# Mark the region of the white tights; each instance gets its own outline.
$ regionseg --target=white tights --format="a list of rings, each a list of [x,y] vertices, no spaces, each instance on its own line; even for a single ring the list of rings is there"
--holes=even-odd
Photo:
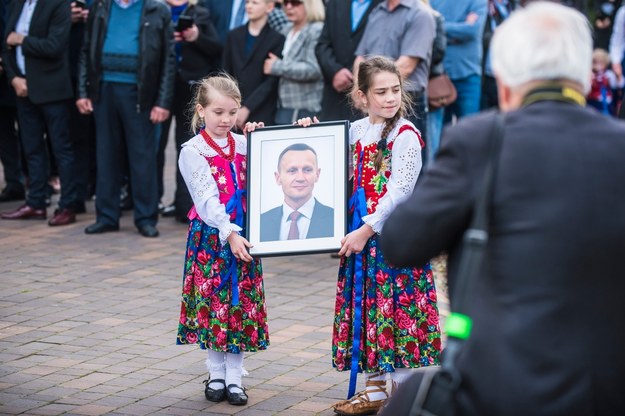
[[[217,380],[225,380],[225,386],[233,384],[237,386],[242,386],[241,381],[243,370],[244,353],[237,354],[220,352],[211,350],[208,350],[208,357],[206,361],[206,365],[210,375],[209,387],[216,389],[223,388],[221,381],[214,381]],[[233,393],[238,392],[234,389],[231,389]]]

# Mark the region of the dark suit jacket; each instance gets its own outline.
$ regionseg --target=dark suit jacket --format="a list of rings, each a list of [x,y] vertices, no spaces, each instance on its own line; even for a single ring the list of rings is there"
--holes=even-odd
[[[322,204],[315,198],[315,204],[308,232],[306,239],[315,238],[332,237],[334,234],[334,209]],[[260,235],[260,241],[278,241],[280,232],[280,222],[283,214],[281,205],[261,214]]]
[[[9,85],[4,64],[3,62],[3,70],[0,76],[0,107],[15,107],[15,96],[14,89]],[[0,0],[0,35],[4,36],[3,39],[6,39],[5,31],[6,21],[10,11],[11,0]],[[0,51],[2,48],[2,42],[0,42]]]
[[[354,120],[363,116],[353,110],[346,93],[338,93],[332,86],[333,77],[342,68],[352,69],[355,57],[354,53],[363,35],[370,12],[381,0],[372,0],[367,11],[361,20],[356,30],[352,33],[351,26],[351,8],[352,2],[347,0],[332,0],[327,3],[325,23],[317,44],[315,52],[324,77],[324,86],[322,102],[322,109],[320,115],[321,120],[337,120],[341,119]]]
[[[219,37],[210,19],[209,13],[207,9],[201,6],[189,5],[181,14],[191,16],[199,31],[198,39],[194,42],[181,42],[181,59],[177,66],[177,70],[181,79],[188,83],[189,82],[201,79],[218,69],[218,61],[223,48]]]
[[[228,33],[230,29],[229,28],[232,12],[233,0],[205,0],[204,4],[209,11],[211,20],[220,38],[221,43],[224,44]]]
[[[70,2],[66,0],[38,0],[33,13],[28,35],[24,40],[22,48],[25,59],[26,76],[28,88],[28,96],[31,102],[39,104],[69,99],[73,97],[68,56],[69,38],[71,27],[71,15]],[[9,84],[15,76],[24,76],[17,66],[15,48],[9,49],[6,43],[6,38],[10,32],[14,31],[26,0],[16,0],[12,5],[7,21],[3,41],[3,58]]]
[[[269,124],[273,122],[277,105],[277,99],[278,77],[265,75],[262,70],[264,62],[270,52],[280,57],[285,40],[284,36],[272,29],[266,24],[258,36],[250,54],[246,58],[245,53],[246,38],[248,33],[248,24],[230,31],[226,40],[223,57],[223,69],[238,80],[243,99],[242,105],[246,106],[250,111],[249,121],[263,121]]]
[[[625,256],[625,124],[576,105],[543,100],[508,114],[492,202],[490,225],[491,230],[482,273],[472,289],[467,314],[473,318],[473,331],[457,360],[463,379],[459,396],[460,415],[608,415],[625,414],[625,305],[623,301]],[[436,160],[417,185],[413,195],[390,215],[382,231],[381,246],[387,260],[397,265],[421,264],[445,250],[450,253],[449,280],[452,295],[458,275],[458,249],[463,232],[468,226],[486,163],[493,115],[485,114],[461,120],[457,126],[446,131]]]

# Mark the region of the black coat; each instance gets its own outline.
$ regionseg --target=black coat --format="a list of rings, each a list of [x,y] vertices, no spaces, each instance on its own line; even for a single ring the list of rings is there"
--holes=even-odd
[[[243,99],[242,105],[247,107],[250,111],[249,121],[263,121],[269,125],[273,123],[277,104],[278,77],[264,74],[263,69],[264,62],[270,52],[280,57],[285,40],[284,36],[274,30],[267,24],[262,29],[249,55],[245,57],[245,48],[248,31],[248,23],[231,31],[226,40],[223,57],[223,69],[238,80]]]
[[[35,7],[29,29],[29,34],[24,40],[22,47],[25,60],[26,77],[28,89],[28,96],[31,102],[39,104],[69,99],[73,97],[68,56],[69,40],[71,25],[71,16],[70,3],[66,0],[39,0]],[[17,76],[24,77],[17,65],[15,49],[9,49],[6,43],[6,38],[10,32],[14,31],[26,0],[16,0],[11,6],[11,10],[8,16],[3,41],[3,59],[8,82]]]
[[[467,313],[473,320],[473,331],[456,362],[464,380],[458,398],[460,415],[625,415],[625,305],[623,301],[625,260],[625,124],[580,106],[561,102],[541,101],[508,113],[491,208],[490,233],[483,270],[472,288]],[[481,184],[489,148],[493,114],[484,114],[464,119],[445,131],[437,158],[417,185],[412,196],[392,213],[384,225],[380,244],[387,261],[400,266],[421,264],[445,250],[450,253],[448,274],[451,293],[459,276],[458,264],[460,240],[469,223],[474,202]]]
[[[199,31],[198,39],[194,42],[181,42],[181,59],[177,68],[179,76],[186,82],[199,80],[218,69],[218,61],[222,50],[222,46],[217,33],[209,17],[209,12],[205,7],[191,5],[183,11],[182,15],[191,16]]]
[[[205,0],[204,3],[205,7],[209,10],[211,20],[220,38],[221,44],[225,43],[225,40],[229,31],[229,27],[232,13],[233,0]]]
[[[352,70],[355,57],[354,53],[363,35],[367,20],[371,10],[382,0],[372,0],[366,12],[355,31],[351,31],[351,0],[332,0],[327,3],[325,23],[316,47],[316,56],[324,77],[324,87],[322,101],[322,109],[320,115],[321,121],[338,120],[344,119],[352,121],[363,116],[352,110],[351,104],[346,93],[339,93],[332,86],[333,77],[340,69],[345,68]]]
[[[4,64],[2,64],[3,69],[0,75],[0,107],[15,107],[15,96],[14,89],[9,84],[4,68]],[[6,22],[11,4],[11,0],[0,0],[0,35],[5,37],[2,39],[6,39],[5,30]],[[2,44],[0,41],[0,52],[2,48]]]
[[[138,102],[136,103],[138,110],[146,111],[155,105],[169,110],[172,102],[175,71],[175,57],[171,13],[169,7],[165,3],[158,0],[144,0],[140,23],[139,50],[138,87]],[[85,98],[98,99],[102,72],[101,66],[102,50],[107,30],[112,0],[95,0],[91,7],[85,30],[85,35],[79,59],[78,70],[78,98]]]

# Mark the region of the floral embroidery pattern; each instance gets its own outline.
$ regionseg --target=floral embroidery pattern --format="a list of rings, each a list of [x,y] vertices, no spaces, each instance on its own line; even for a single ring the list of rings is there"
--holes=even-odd
[[[436,305],[437,297],[432,272],[428,263],[423,269],[413,268],[394,268],[387,265],[377,246],[377,237],[372,237],[362,252],[364,272],[363,320],[359,364],[359,372],[392,372],[397,368],[414,368],[439,364],[441,345],[438,310]],[[351,370],[351,355],[353,338],[354,288],[354,255],[341,260],[338,280],[333,333],[333,364],[339,372]]]
[[[269,344],[261,262],[256,260],[251,263],[237,262],[239,299],[239,305],[235,306],[231,305],[232,289],[229,281],[221,289],[217,290],[226,276],[232,261],[236,261],[226,243],[223,247],[219,241],[217,229],[208,226],[199,219],[195,219],[190,223],[183,279],[182,302],[177,340],[177,344],[186,344],[199,343],[201,348],[233,353],[244,351],[254,351],[266,349]]]

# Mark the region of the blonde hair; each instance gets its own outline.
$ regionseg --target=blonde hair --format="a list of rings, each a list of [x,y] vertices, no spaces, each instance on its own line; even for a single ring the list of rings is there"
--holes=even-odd
[[[606,50],[599,48],[597,48],[593,50],[592,57],[593,60],[596,60],[602,62],[607,68],[610,64],[610,58],[609,54]]]
[[[374,168],[379,172],[384,156],[383,152],[386,148],[388,136],[395,126],[400,118],[407,116],[410,112],[413,104],[410,95],[405,92],[405,81],[394,62],[386,57],[378,56],[373,56],[366,59],[359,64],[358,74],[356,82],[353,87],[357,91],[359,90],[367,96],[372,86],[374,76],[382,72],[386,72],[394,74],[398,77],[401,91],[401,98],[400,107],[393,117],[386,119],[381,133],[381,137],[378,143],[378,148],[374,160]],[[351,94],[352,97],[357,94]]]
[[[322,0],[303,0],[304,6],[306,10],[307,16],[307,20],[310,24],[311,22],[324,21],[325,19],[325,7]]]
[[[211,103],[212,93],[216,91],[224,96],[232,98],[240,107],[242,98],[239,88],[235,79],[227,73],[220,73],[216,75],[207,77],[197,82],[195,89],[195,94],[190,111],[193,114],[191,122],[191,127],[195,135],[203,125],[203,120],[198,113],[197,108],[198,103],[203,108],[207,106]]]

